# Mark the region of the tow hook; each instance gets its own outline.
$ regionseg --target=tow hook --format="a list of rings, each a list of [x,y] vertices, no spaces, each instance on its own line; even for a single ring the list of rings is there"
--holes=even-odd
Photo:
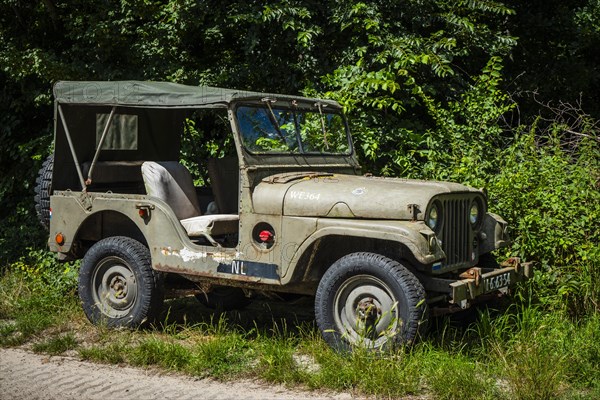
[[[473,267],[460,274],[459,277],[465,279],[474,279],[475,283],[475,286],[478,287],[480,283],[481,275],[481,268],[477,267]]]

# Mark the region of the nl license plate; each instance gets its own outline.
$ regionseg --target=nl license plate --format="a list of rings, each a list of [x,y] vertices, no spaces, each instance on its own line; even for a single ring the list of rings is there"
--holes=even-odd
[[[496,276],[490,277],[484,279],[484,284],[485,292],[489,292],[504,288],[510,286],[511,282],[511,272],[506,272]]]

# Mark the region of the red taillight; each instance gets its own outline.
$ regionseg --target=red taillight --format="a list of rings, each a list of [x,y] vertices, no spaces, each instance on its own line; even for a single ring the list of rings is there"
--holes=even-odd
[[[259,237],[260,241],[265,243],[273,241],[274,235],[271,231],[266,230],[262,230],[259,234]]]
[[[138,211],[140,217],[145,219],[146,218],[148,217],[148,210],[144,208],[140,208]]]

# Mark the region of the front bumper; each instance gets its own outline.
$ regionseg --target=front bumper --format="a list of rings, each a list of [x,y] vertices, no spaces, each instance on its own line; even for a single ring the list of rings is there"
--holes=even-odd
[[[513,257],[501,264],[501,268],[496,269],[475,267],[468,270],[459,276],[464,279],[451,283],[451,298],[450,302],[458,305],[462,308],[467,308],[470,301],[482,295],[499,291],[505,292],[516,283],[532,277],[533,273],[532,263],[521,263],[519,258]]]

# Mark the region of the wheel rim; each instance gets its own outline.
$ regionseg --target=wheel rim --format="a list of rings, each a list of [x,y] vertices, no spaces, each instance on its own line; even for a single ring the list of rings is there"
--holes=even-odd
[[[334,318],[337,329],[350,344],[371,348],[380,348],[396,334],[401,323],[398,318],[398,308],[397,300],[389,286],[379,279],[370,275],[356,275],[346,280],[337,291],[334,300]]]
[[[137,298],[137,284],[133,271],[125,261],[118,257],[107,257],[99,262],[92,278],[93,294],[94,302],[102,313],[110,318],[120,318],[126,316],[134,305]]]

